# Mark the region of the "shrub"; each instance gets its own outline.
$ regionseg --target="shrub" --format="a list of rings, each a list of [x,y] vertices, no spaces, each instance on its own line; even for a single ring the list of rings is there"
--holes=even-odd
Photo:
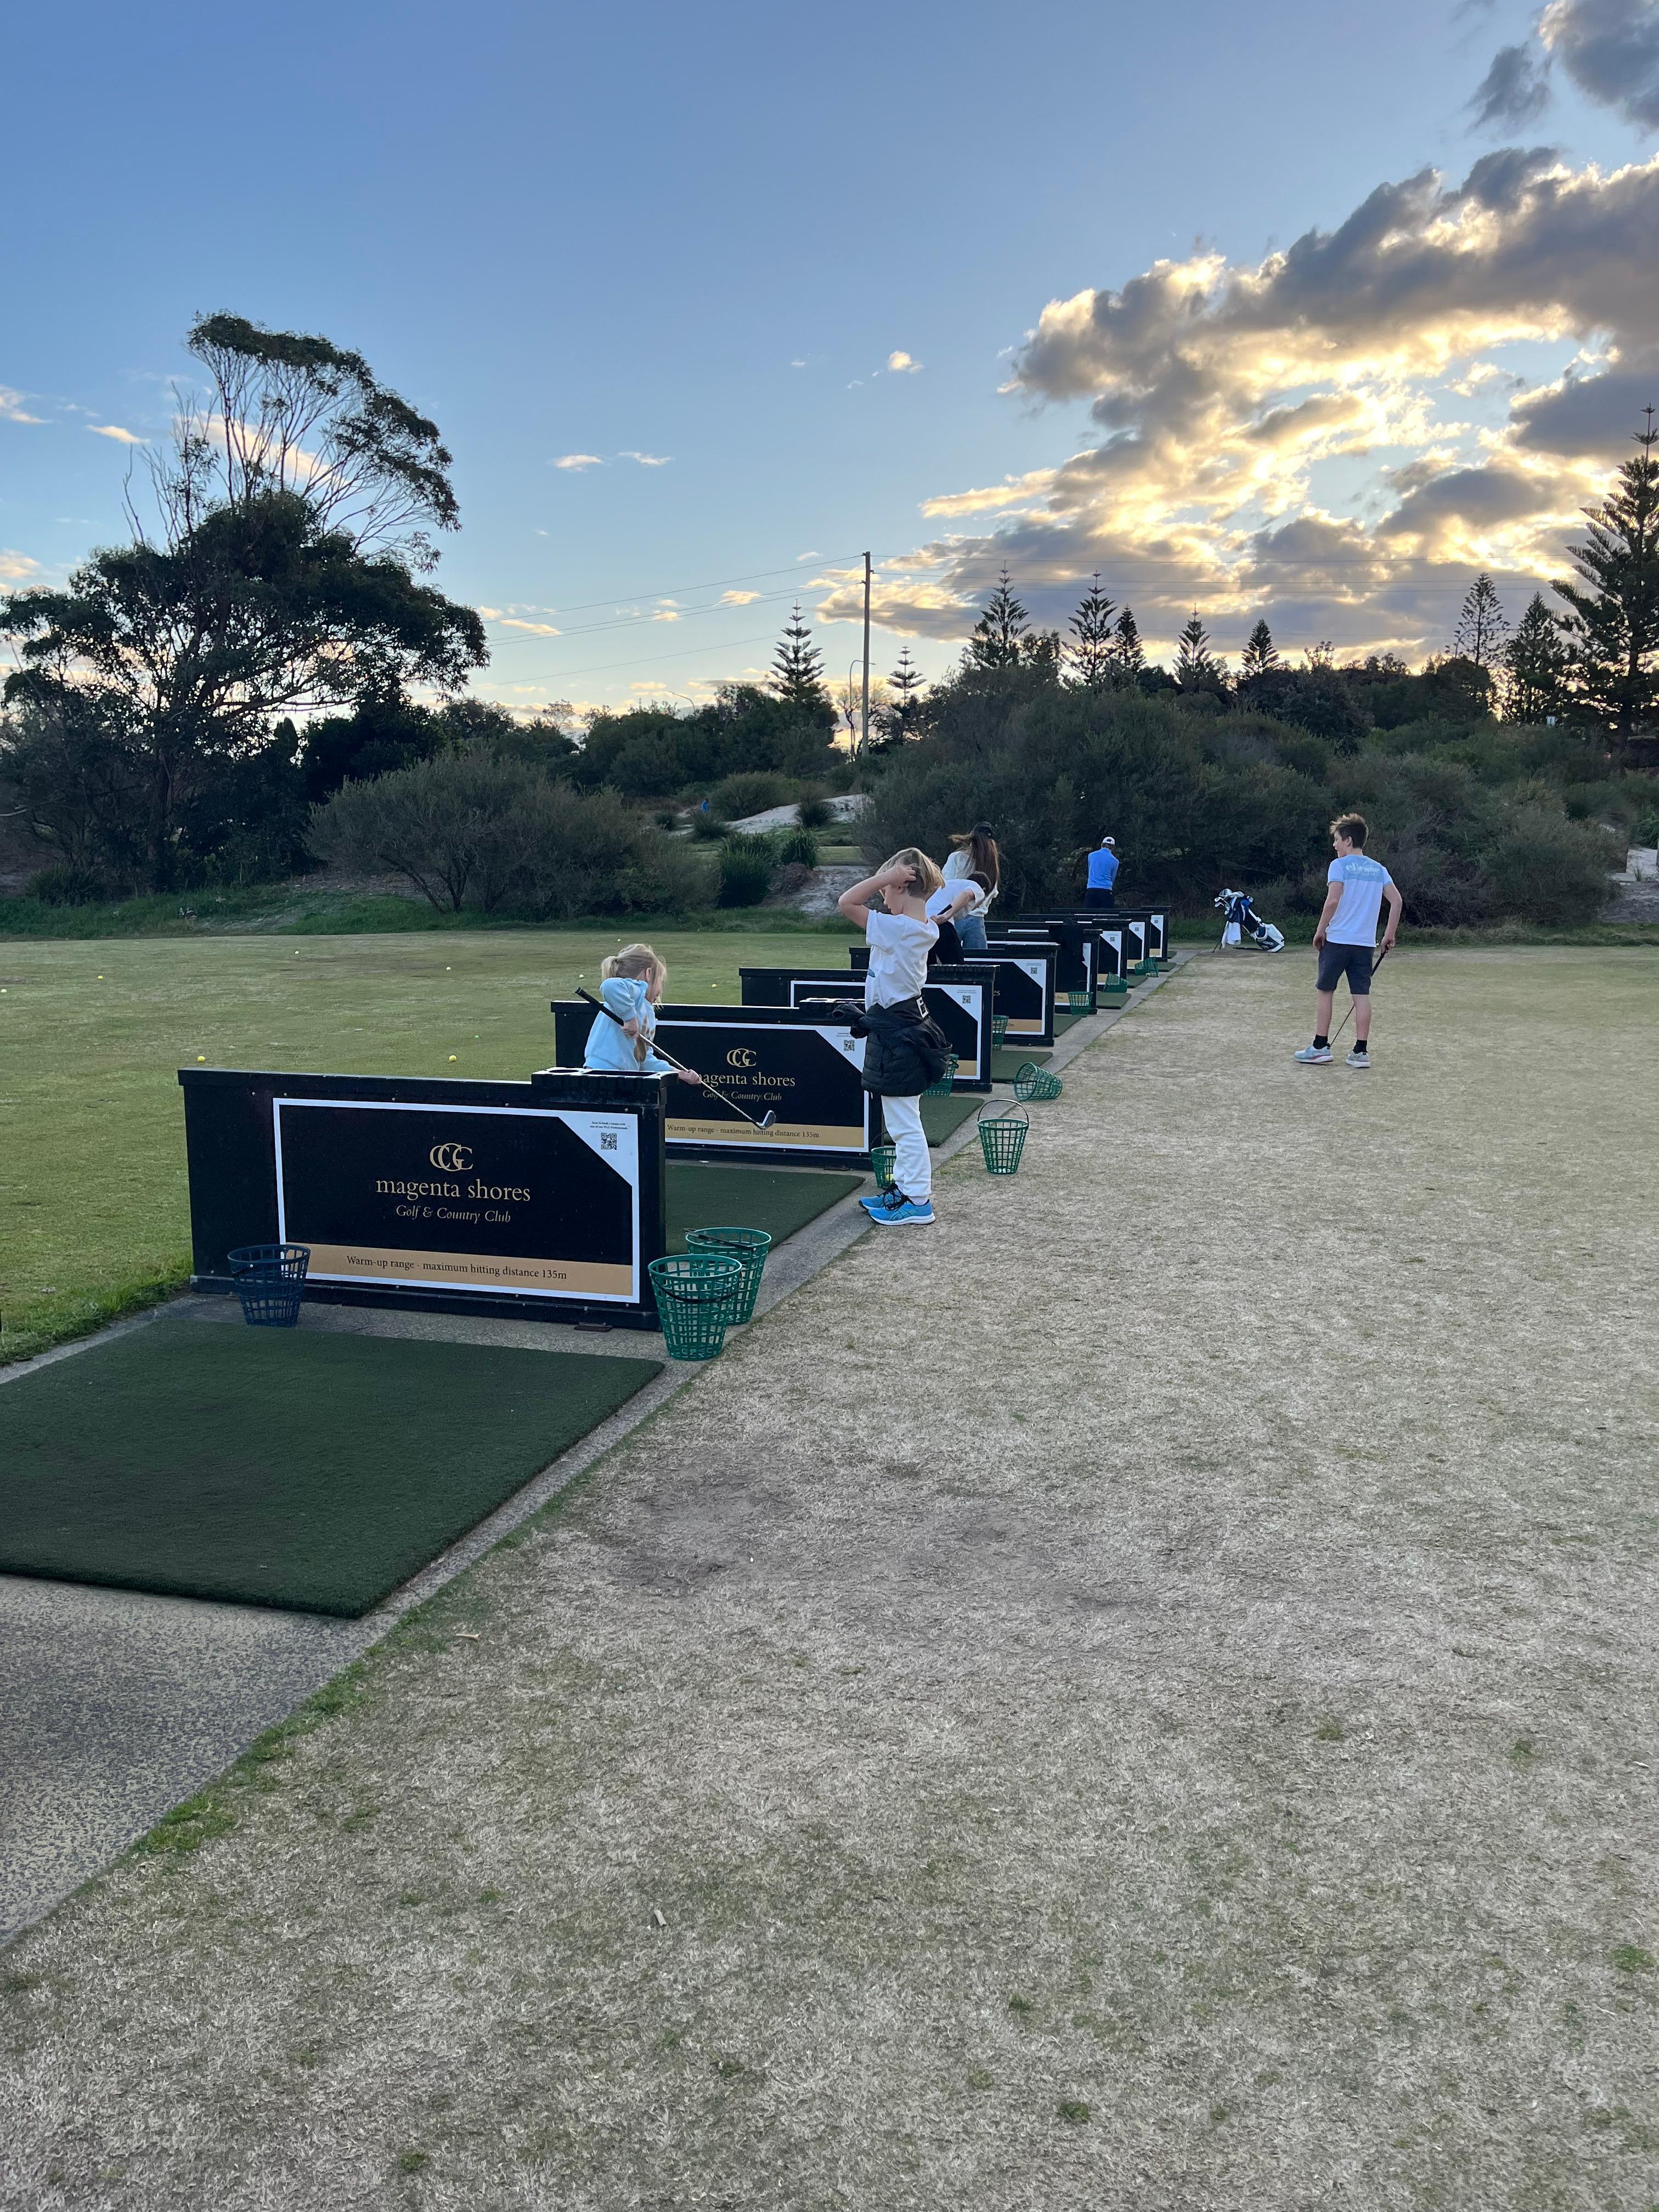
[[[580,793],[537,769],[483,748],[440,755],[366,782],[349,783],[313,814],[310,843],[319,857],[368,870],[403,874],[441,910],[522,911],[543,919],[669,910],[690,906],[703,897],[702,872],[685,846],[635,813],[614,793]]]
[[[786,804],[792,798],[792,786],[787,776],[769,770],[747,770],[726,775],[710,794],[711,808],[733,820]]]
[[[825,797],[814,793],[802,798],[799,804],[798,817],[800,827],[809,830],[817,830],[830,827],[834,818],[832,809]]]
[[[808,869],[817,867],[819,855],[817,841],[809,828],[802,827],[787,831],[778,842],[777,857],[783,865],[799,864]]]
[[[1595,921],[1609,898],[1609,868],[1622,864],[1622,854],[1614,855],[1606,832],[1568,821],[1558,807],[1538,799],[1509,808],[1502,829],[1483,857],[1497,911],[1544,926],[1567,926]]]
[[[699,807],[691,816],[692,835],[695,839],[705,842],[724,841],[730,834],[730,826],[726,820],[712,807],[708,814],[703,814]]]
[[[769,840],[740,837],[728,842],[720,851],[718,904],[727,908],[758,905],[770,891],[775,860]]]
[[[111,884],[94,869],[70,865],[54,865],[39,872],[25,884],[23,896],[52,906],[84,905],[103,902],[117,896]]]

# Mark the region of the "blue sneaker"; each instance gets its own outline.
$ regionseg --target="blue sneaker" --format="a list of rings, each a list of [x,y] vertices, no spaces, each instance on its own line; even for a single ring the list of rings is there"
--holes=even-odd
[[[889,1194],[889,1202],[871,1216],[876,1225],[931,1225],[936,1218],[930,1200],[912,1200],[896,1190]]]
[[[1328,1047],[1310,1044],[1293,1054],[1293,1060],[1297,1063],[1307,1065],[1330,1064],[1334,1057]]]
[[[891,1194],[890,1188],[885,1190],[878,1190],[876,1194],[862,1196],[858,1203],[872,1216],[884,1211]]]

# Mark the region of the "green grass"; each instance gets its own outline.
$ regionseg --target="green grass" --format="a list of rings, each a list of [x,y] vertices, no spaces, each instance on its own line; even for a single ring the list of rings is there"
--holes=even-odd
[[[15,1379],[0,1395],[0,1570],[167,1593],[356,1617],[385,1597],[660,1372],[660,1360],[303,1331],[254,1331],[192,1319],[169,1320]]]
[[[293,937],[197,933],[196,937],[0,942],[0,1362],[26,1358],[153,1302],[188,1277],[188,1210],[179,1067],[201,1064],[301,1071],[522,1079],[554,1059],[550,1000],[595,978],[603,956],[641,931],[606,930],[465,932]],[[651,932],[670,969],[670,996],[683,1000],[736,1000],[738,963],[784,963],[800,957],[800,931],[762,928],[746,916],[735,929]]]

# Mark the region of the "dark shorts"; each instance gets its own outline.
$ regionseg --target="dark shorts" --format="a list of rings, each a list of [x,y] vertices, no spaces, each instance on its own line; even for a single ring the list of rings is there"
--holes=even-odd
[[[1115,908],[1115,890],[1110,888],[1094,887],[1085,890],[1085,910],[1110,910]]]
[[[1339,981],[1346,976],[1352,998],[1370,995],[1374,947],[1358,945],[1335,944],[1328,940],[1318,954],[1317,988],[1320,992],[1334,992]]]

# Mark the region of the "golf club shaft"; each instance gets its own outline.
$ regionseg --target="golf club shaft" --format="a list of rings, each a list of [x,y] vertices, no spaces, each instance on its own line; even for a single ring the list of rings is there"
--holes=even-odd
[[[1330,1042],[1333,1048],[1346,1029],[1347,1023],[1353,1014],[1353,1002],[1351,995],[1350,1006],[1337,1030],[1333,1034]],[[1386,959],[1390,948],[1385,945],[1374,963],[1372,970],[1373,977]]]
[[[714,1088],[713,1093],[750,1125],[763,1131],[770,1127],[776,1117],[769,1114],[759,1120],[749,1113],[737,1102]],[[577,994],[619,1026],[626,1028],[623,1018],[617,1015],[599,1000],[578,985]],[[676,1069],[686,1073],[700,1073],[687,1067],[653,1040],[653,1049]]]

